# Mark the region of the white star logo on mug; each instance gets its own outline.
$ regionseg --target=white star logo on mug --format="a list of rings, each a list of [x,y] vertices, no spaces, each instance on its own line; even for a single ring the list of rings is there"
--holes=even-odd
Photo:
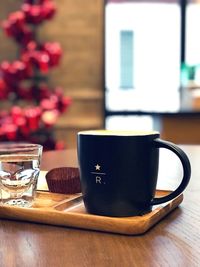
[[[96,170],[100,170],[100,167],[102,167],[98,164],[96,164],[95,167]]]

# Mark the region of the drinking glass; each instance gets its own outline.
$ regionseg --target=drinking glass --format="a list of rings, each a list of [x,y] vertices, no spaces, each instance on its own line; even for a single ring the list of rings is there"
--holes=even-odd
[[[18,143],[11,143],[0,143],[0,182],[1,200],[1,204],[16,206],[25,207],[30,207],[33,203],[36,191],[37,183],[38,178],[40,170],[40,164],[42,153],[43,148],[40,144]]]

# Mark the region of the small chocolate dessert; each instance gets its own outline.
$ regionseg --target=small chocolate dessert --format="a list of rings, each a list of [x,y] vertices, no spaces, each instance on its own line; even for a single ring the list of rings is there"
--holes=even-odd
[[[80,180],[79,169],[74,167],[58,167],[60,168],[55,168],[49,171],[46,175],[46,179],[48,186],[50,192],[66,194],[70,194],[79,193],[81,192],[81,187]]]

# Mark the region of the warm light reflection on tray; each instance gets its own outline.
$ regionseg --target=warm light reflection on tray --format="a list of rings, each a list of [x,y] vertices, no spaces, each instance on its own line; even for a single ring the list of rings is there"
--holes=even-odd
[[[183,199],[183,195],[181,195],[172,201],[155,207],[152,212],[149,213],[142,216],[126,217],[110,217],[93,215],[86,212],[82,199],[81,194],[69,195],[59,194],[41,191],[38,190],[34,206],[30,208],[22,208],[0,205],[0,218],[41,223],[62,226],[109,232],[130,235],[135,235],[144,233],[157,223],[180,204]],[[157,196],[166,194],[169,191],[157,191]]]

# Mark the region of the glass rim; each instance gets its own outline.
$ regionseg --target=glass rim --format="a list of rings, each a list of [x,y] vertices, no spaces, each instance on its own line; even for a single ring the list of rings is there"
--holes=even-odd
[[[17,142],[0,142],[0,153],[5,152],[3,153],[8,152],[13,152],[11,151],[15,152],[26,151],[40,150],[44,147],[42,145],[33,143]]]

